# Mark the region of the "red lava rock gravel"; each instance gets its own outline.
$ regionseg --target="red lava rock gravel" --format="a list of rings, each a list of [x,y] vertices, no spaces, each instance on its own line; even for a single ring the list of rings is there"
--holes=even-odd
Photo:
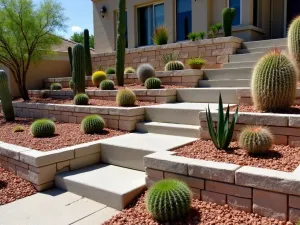
[[[13,201],[35,194],[36,192],[35,188],[29,183],[31,182],[26,181],[1,167],[0,168],[0,205],[2,205],[13,202]]]
[[[128,133],[121,131],[105,128],[102,134],[97,134],[91,135],[82,133],[80,128],[80,124],[62,123],[56,122],[56,129],[55,136],[48,138],[34,138],[30,133],[30,125],[35,120],[24,118],[16,118],[16,121],[12,122],[6,122],[0,114],[0,141],[25,147],[31,148],[37,150],[44,151],[48,151],[79,144],[84,143],[90,142],[102,139],[110,138],[110,137],[122,135]],[[25,131],[16,133],[13,132],[13,128],[18,125],[25,127]]]
[[[135,89],[146,89],[145,85],[137,84],[133,83],[135,84],[125,84],[124,87],[119,86],[115,86],[115,90],[118,90],[126,88],[134,90]],[[186,88],[191,88],[189,87],[182,86],[176,85],[164,85],[160,87],[162,88],[160,89],[169,89]],[[87,90],[102,90],[96,87],[86,87]],[[69,88],[63,88],[63,90],[72,90]]]
[[[299,165],[300,159],[300,147],[293,147],[281,145],[273,145],[272,149],[266,155],[260,156],[249,156],[246,150],[238,148],[238,142],[232,142],[228,151],[221,150],[217,150],[211,141],[199,140],[175,150],[176,154],[180,156],[191,158],[207,160],[221,162],[232,163],[237,164],[243,166],[251,166],[271,169],[289,172],[291,172],[296,169]]]
[[[210,203],[204,202],[193,198],[192,207],[190,213],[185,220],[169,223],[167,224],[194,225],[260,225],[292,225],[294,224],[289,222],[287,223],[283,222],[273,219],[260,216],[256,214],[243,212],[244,211],[235,210],[227,205],[221,206],[214,203]],[[102,225],[157,225],[162,224],[152,219],[151,214],[148,214],[145,206],[144,195],[142,195],[132,206],[124,210],[120,213],[116,215],[108,221]]]
[[[300,114],[300,105],[294,105],[290,108],[285,110],[282,110],[274,113],[292,114]],[[254,112],[265,113],[261,111],[255,109],[253,105],[242,105],[240,106],[239,107],[239,112]],[[230,107],[230,111],[235,111],[236,107],[232,107],[231,109]]]

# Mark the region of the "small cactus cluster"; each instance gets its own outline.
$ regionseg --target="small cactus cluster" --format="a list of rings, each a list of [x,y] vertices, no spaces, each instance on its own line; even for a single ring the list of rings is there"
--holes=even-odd
[[[4,70],[0,70],[0,98],[2,106],[2,110],[4,114],[4,117],[6,121],[13,121],[15,120],[14,111],[12,103],[12,97],[10,93],[8,82],[8,77]]]
[[[74,83],[72,79],[70,79],[69,84],[69,88],[73,90],[74,88]]]
[[[270,131],[266,128],[258,126],[249,126],[242,130],[241,134],[239,136],[239,146],[244,149],[248,151],[249,154],[263,154],[267,152],[272,147],[273,143],[273,136]]]
[[[236,15],[236,9],[234,8],[224,8],[222,12],[223,22],[224,34],[225,32],[225,37],[233,35],[232,34],[232,24],[234,19]]]
[[[86,94],[82,93],[77,94],[74,98],[73,101],[75,105],[88,105],[89,99],[89,98]]]
[[[46,119],[39,119],[32,123],[31,127],[30,128],[30,132],[32,136],[37,137],[51,137],[54,135],[55,131],[55,124],[52,120]]]
[[[105,122],[103,118],[101,116],[97,115],[89,115],[84,118],[81,123],[81,130],[86,134],[98,134],[102,132],[105,126]]]
[[[296,93],[297,77],[297,72],[295,67],[293,63],[287,55],[278,50],[274,50],[261,58],[256,65],[253,72],[251,83],[251,93],[255,108],[258,110],[275,112],[284,109],[288,108],[292,105],[295,98]]]
[[[184,218],[190,210],[192,198],[192,193],[188,186],[184,183],[180,181],[174,180],[161,180],[154,184],[148,191],[146,195],[146,207],[148,211],[152,216],[152,217],[160,222],[169,222],[179,220]]]
[[[148,78],[145,82],[145,87],[148,89],[160,89],[161,87],[161,80],[159,78],[151,77],[152,78]]]
[[[62,90],[62,85],[59,83],[52,83],[50,87],[50,90]]]
[[[136,96],[131,90],[127,89],[123,89],[119,90],[116,97],[116,101],[119,106],[127,107],[134,106],[135,106],[136,98]]]
[[[25,130],[25,128],[23,126],[19,125],[18,125],[13,128],[13,132],[16,133],[24,132]]]
[[[125,74],[134,73],[136,72],[134,68],[130,67],[125,68],[124,74],[125,72]]]
[[[73,51],[72,74],[72,78],[74,85],[74,89],[73,87],[74,92],[74,96],[75,95],[79,93],[84,93],[85,91],[85,53],[84,46],[81,44],[77,44],[73,47]]]
[[[111,67],[110,67],[106,69],[105,73],[108,74],[115,74],[116,72],[115,68]]]
[[[180,61],[172,61],[168,62],[165,66],[165,71],[169,71],[180,70],[184,70],[184,68],[185,68],[183,63]]]
[[[151,77],[155,77],[155,71],[152,65],[148,64],[142,64],[138,67],[137,71],[137,75],[139,80],[144,84],[147,79]]]
[[[103,71],[95,71],[97,72],[93,73],[92,77],[92,81],[95,86],[98,87],[99,87],[100,83],[105,80],[106,80],[107,77],[105,72]]]
[[[300,67],[300,18],[299,16],[295,18],[291,24],[288,31],[288,38],[287,36],[288,44],[288,49],[290,54],[292,54],[296,61],[298,66],[298,70]]]
[[[114,82],[111,80],[105,80],[101,82],[100,85],[100,89],[103,90],[113,90],[115,89],[114,85],[115,86]]]

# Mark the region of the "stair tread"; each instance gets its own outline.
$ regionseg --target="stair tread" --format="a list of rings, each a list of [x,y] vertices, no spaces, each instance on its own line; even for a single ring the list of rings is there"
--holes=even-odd
[[[148,126],[159,126],[173,128],[181,128],[192,129],[199,130],[200,126],[195,125],[181,124],[168,123],[158,122],[141,122],[137,124],[142,124]]]

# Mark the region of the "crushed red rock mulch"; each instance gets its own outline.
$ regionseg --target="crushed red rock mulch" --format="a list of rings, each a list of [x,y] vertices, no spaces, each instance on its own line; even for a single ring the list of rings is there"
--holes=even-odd
[[[41,151],[48,151],[66,147],[99,140],[121,135],[126,134],[127,132],[105,128],[103,132],[104,133],[91,135],[83,133],[80,128],[80,124],[65,123],[55,122],[56,126],[56,131],[54,137],[44,138],[34,138],[30,133],[30,126],[35,119],[21,118],[16,118],[16,121],[12,122],[6,122],[0,113],[0,141],[12,144],[30,148]],[[23,126],[25,130],[21,132],[14,133],[13,130],[16,126]]]
[[[293,114],[300,114],[300,105],[293,105],[293,106],[287,109],[278,111],[272,113]],[[255,107],[252,105],[240,105],[239,108],[239,112],[250,112],[261,113],[265,113],[267,112],[256,110]],[[236,107],[232,107],[231,106],[230,111],[235,111],[236,109]]]
[[[293,147],[281,145],[274,145],[269,152],[264,155],[259,156],[249,155],[246,150],[239,148],[237,142],[232,142],[228,151],[221,150],[217,150],[211,141],[199,140],[175,150],[176,155],[191,158],[214,161],[219,162],[232,163],[237,164],[243,166],[251,166],[271,169],[283,171],[287,172],[291,172],[295,170],[299,165],[300,159],[300,147]]]
[[[38,191],[32,186],[30,182],[26,181],[1,167],[0,168],[0,205],[2,205],[13,202],[14,201],[34,194]]]
[[[119,86],[115,86],[115,90],[125,89],[124,88],[135,90],[136,89],[145,89],[147,88],[143,85],[139,84],[132,83],[134,84],[125,84],[124,87]],[[169,89],[186,88],[191,88],[189,87],[182,86],[176,85],[162,85],[160,89]],[[100,88],[94,87],[86,87],[87,90],[101,90]],[[63,88],[63,90],[72,90],[69,88]]]
[[[241,225],[239,224],[248,225],[294,225],[290,222],[284,222],[280,221],[270,218],[263,217],[253,213],[247,213],[243,211],[236,210],[226,205],[223,206],[212,203],[204,202],[193,198],[192,207],[189,214],[184,220],[171,223],[167,224],[190,225]],[[147,212],[145,204],[145,198],[143,194],[136,202],[123,211],[104,223],[103,225],[158,225],[162,224],[152,219],[151,215]]]

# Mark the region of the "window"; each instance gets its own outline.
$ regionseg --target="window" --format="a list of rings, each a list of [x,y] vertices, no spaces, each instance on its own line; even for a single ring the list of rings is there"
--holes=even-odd
[[[138,8],[138,45],[141,46],[152,45],[153,43],[152,37],[155,29],[157,27],[164,24],[164,5],[162,2],[161,4],[157,4],[151,5],[144,7]]]
[[[192,17],[191,0],[176,0],[176,31],[177,41],[179,41],[186,40],[189,33],[191,32],[192,28]]]
[[[126,29],[126,34],[125,32],[126,40],[126,48],[128,48],[128,33],[127,18],[127,10],[125,13]],[[115,41],[117,41],[118,25],[118,12],[116,12],[116,20],[115,25],[116,23],[115,28],[115,35],[116,33],[115,37]]]
[[[236,15],[233,22],[233,26],[240,25],[241,17],[241,0],[229,0],[229,7],[231,8],[235,8],[236,10]]]

